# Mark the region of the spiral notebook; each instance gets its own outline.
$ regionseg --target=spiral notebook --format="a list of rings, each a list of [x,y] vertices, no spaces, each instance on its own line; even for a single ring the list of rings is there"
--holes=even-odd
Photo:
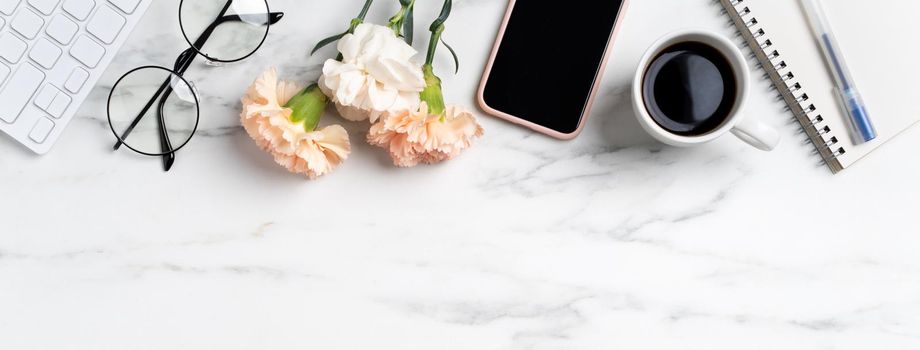
[[[733,23],[762,66],[784,101],[800,124],[820,155],[835,174],[855,163],[920,120],[920,46],[916,42],[915,19],[920,6],[916,0],[894,0],[882,2],[859,0],[824,0],[823,3],[878,133],[877,139],[867,143],[855,143],[846,113],[834,93],[834,82],[799,0],[719,0]],[[908,89],[888,89],[892,82],[907,81]],[[865,25],[865,18],[874,18],[872,26]]]

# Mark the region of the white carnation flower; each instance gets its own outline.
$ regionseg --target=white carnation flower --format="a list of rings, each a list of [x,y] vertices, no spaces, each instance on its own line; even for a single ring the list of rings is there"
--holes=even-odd
[[[335,104],[341,116],[351,121],[369,120],[374,123],[381,115],[415,109],[420,105],[419,93],[426,87],[421,66],[410,59],[418,52],[398,37],[391,29],[384,26],[365,23],[358,26],[352,34],[345,35],[338,43],[338,49],[344,59],[340,61],[330,59],[323,66],[323,75],[319,80],[319,86],[323,91]]]

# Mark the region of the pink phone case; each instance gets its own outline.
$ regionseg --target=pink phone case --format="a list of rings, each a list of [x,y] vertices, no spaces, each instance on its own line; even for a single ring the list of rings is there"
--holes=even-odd
[[[597,93],[604,74],[607,62],[616,37],[627,9],[629,1],[625,0],[623,2],[617,18],[601,63],[599,72],[593,84],[593,88],[589,95],[584,113],[580,117],[580,121],[577,129],[573,132],[568,134],[559,132],[506,113],[497,110],[487,105],[484,99],[484,90],[490,74],[495,58],[497,52],[499,48],[515,4],[516,0],[510,0],[508,7],[496,39],[482,78],[477,94],[477,99],[481,109],[486,113],[529,128],[533,130],[559,139],[568,140],[574,139],[580,134],[591,111],[595,97]],[[540,0],[530,0],[533,1],[542,1]]]

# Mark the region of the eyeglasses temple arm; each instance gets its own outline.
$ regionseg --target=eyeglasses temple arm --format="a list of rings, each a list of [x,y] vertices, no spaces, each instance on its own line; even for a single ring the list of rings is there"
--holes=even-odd
[[[164,112],[166,102],[173,91],[172,85],[168,87],[160,97],[158,105],[158,125],[160,133],[162,156],[164,171],[170,171],[176,159],[175,152],[170,152],[172,148],[171,142],[165,125]],[[190,48],[183,52],[177,59],[174,69],[178,74],[182,75],[189,67],[195,56],[195,51]]]
[[[161,157],[163,163],[164,171],[170,171],[175,161],[175,153],[173,150],[168,134],[164,117],[165,98],[161,98],[158,108],[158,115],[157,122],[159,131],[161,150],[163,154]],[[172,91],[168,91],[162,96],[168,96]]]
[[[175,152],[172,152],[172,147],[167,130],[166,125],[164,109],[169,96],[172,94],[173,90],[172,86],[168,86],[164,92],[160,96],[158,106],[157,120],[159,132],[162,154],[161,158],[163,163],[164,171],[170,171],[176,160]],[[193,60],[195,54],[194,50],[190,48],[183,52],[177,59],[174,67],[174,71],[181,75],[187,70]]]
[[[217,25],[230,22],[244,22],[257,23],[261,25],[273,25],[279,22],[284,16],[284,12],[272,12],[268,14],[268,23],[261,23],[264,22],[261,18],[262,15],[248,15],[250,17],[256,18],[256,20],[248,21],[243,20],[243,17],[247,15],[232,15],[224,16],[218,21]]]

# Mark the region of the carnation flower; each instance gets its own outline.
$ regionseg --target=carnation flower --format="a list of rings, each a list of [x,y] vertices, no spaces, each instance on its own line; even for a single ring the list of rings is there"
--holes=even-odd
[[[410,60],[418,52],[397,36],[396,32],[387,27],[368,23],[363,23],[354,28],[353,33],[346,34],[337,42],[341,60],[330,59],[325,62],[322,76],[319,81],[320,88],[335,104],[341,116],[352,121],[369,120],[374,123],[384,113],[404,111],[417,108],[420,101],[419,94],[425,87],[425,83],[420,65]]]
[[[471,112],[459,106],[447,106],[443,114],[434,114],[430,113],[427,103],[423,101],[418,109],[390,115],[372,126],[367,137],[370,144],[384,148],[388,150],[395,164],[400,167],[411,167],[421,163],[432,164],[451,159],[458,155],[465,149],[471,146],[473,139],[479,137],[483,134],[483,130]]]
[[[272,155],[277,163],[292,172],[302,174],[312,179],[330,173],[347,158],[350,152],[350,145],[347,132],[340,125],[332,125],[317,131],[316,127],[325,107],[327,100],[315,84],[302,90],[294,83],[278,80],[276,69],[269,69],[256,80],[242,99],[241,121],[244,128],[257,145]]]

